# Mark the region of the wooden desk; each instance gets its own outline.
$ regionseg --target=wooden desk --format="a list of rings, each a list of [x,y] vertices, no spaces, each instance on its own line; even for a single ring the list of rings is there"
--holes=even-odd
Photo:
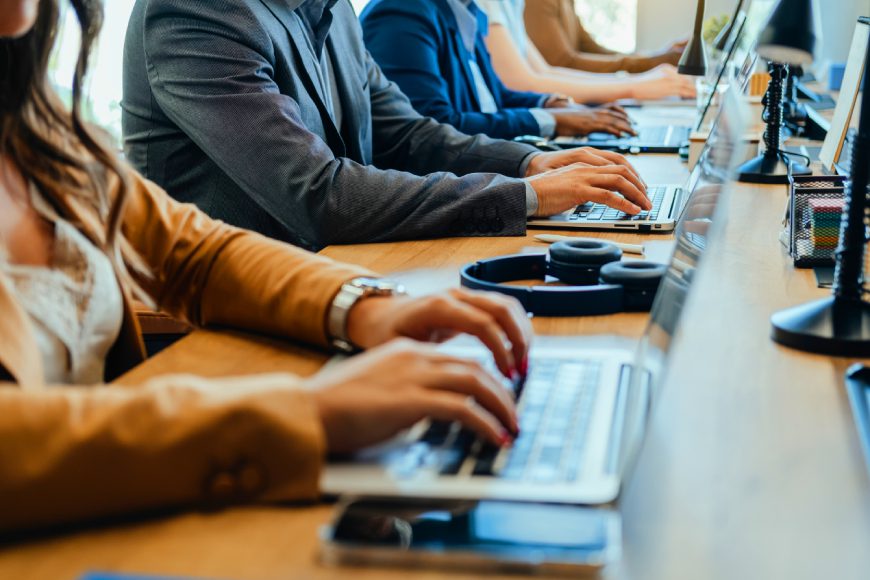
[[[689,304],[666,388],[657,404],[645,447],[622,502],[625,534],[624,562],[607,572],[607,577],[655,580],[868,578],[870,569],[870,487],[841,379],[850,361],[802,354],[778,347],[768,339],[770,313],[825,294],[815,287],[811,272],[794,270],[777,240],[785,197],[783,187],[739,187],[730,198],[725,240],[711,248]],[[327,569],[316,563],[317,528],[331,517],[330,506],[236,508],[215,514],[190,514],[75,533],[0,550],[0,579],[70,579],[89,569],[247,579],[312,578],[432,579],[444,574],[424,571]],[[126,379],[135,383],[162,372],[193,371],[209,376],[289,369],[304,374],[313,373],[326,357],[279,342],[212,332],[196,332],[132,372]],[[385,272],[435,266],[455,267],[476,257],[516,251],[535,244],[527,238],[453,240],[329,248],[325,253],[378,268]],[[646,318],[640,315],[620,315],[596,319],[536,320],[537,332],[608,333],[637,338]],[[637,161],[651,182],[686,173],[675,159],[644,157]],[[455,270],[445,276],[436,272],[424,275],[455,282]]]

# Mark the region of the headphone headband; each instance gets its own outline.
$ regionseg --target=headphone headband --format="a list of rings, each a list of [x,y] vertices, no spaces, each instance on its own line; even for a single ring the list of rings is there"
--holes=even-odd
[[[497,292],[516,298],[528,312],[544,316],[587,316],[612,314],[628,310],[642,311],[650,309],[656,291],[666,269],[664,265],[641,261],[620,262],[621,251],[611,244],[597,240],[579,239],[575,241],[555,243],[548,254],[520,254],[483,260],[464,266],[460,273],[462,286],[472,289]],[[538,285],[534,286],[511,285],[507,282],[525,280],[545,280],[547,275],[554,276],[564,282],[577,285],[561,286]]]
[[[614,284],[581,286],[528,286],[508,285],[503,283],[518,280],[545,279],[548,265],[547,255],[528,255],[522,254],[484,260],[465,266],[461,271],[461,285],[468,288],[502,293],[516,298],[528,312],[543,316],[586,316],[611,314],[623,311],[624,299],[624,286]]]

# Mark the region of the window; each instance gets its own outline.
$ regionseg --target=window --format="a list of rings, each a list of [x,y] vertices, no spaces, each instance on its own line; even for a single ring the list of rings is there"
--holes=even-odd
[[[112,0],[104,3],[104,22],[102,31],[95,50],[91,56],[88,83],[85,89],[87,100],[83,105],[87,118],[109,131],[119,145],[121,141],[121,114],[123,47],[127,23],[135,0]],[[59,94],[69,101],[73,74],[78,53],[79,41],[79,26],[74,13],[67,4],[63,2],[58,40],[51,64],[52,79]]]
[[[577,13],[581,18],[587,31],[594,31],[594,37],[601,45],[613,50],[630,53],[636,50],[637,25],[637,0],[575,0],[575,8]]]

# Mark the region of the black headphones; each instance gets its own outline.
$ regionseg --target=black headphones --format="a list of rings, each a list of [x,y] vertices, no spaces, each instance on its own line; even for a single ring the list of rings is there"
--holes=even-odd
[[[610,243],[594,239],[579,239],[559,242],[551,246],[549,254],[522,254],[482,260],[466,266],[461,270],[461,285],[467,288],[498,292],[517,298],[528,312],[544,316],[586,316],[611,314],[626,311],[649,311],[659,285],[667,270],[666,265],[644,261],[621,262],[622,250]],[[570,286],[516,286],[504,284],[511,281],[535,279],[544,280],[549,275]]]

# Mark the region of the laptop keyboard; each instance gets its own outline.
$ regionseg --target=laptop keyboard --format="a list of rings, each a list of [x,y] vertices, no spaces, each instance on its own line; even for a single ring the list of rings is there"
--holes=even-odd
[[[666,146],[675,145],[680,145],[689,140],[691,132],[690,128],[685,127],[651,126],[645,127],[643,126],[637,129],[638,136],[633,139],[643,144],[653,143],[660,143]]]
[[[647,193],[652,203],[652,209],[643,211],[637,215],[633,216],[603,204],[590,202],[576,207],[573,214],[569,217],[569,221],[654,221],[658,220],[668,187],[655,187],[649,189]]]
[[[554,483],[575,481],[580,475],[585,456],[587,434],[600,380],[601,362],[592,360],[587,361],[550,359],[537,359],[525,383],[517,387],[520,434],[511,448],[501,449],[483,441],[457,423],[434,420],[401,462],[407,469],[415,465],[433,467],[443,476],[490,476],[515,481],[529,481]]]
[[[587,136],[589,142],[594,146],[594,142],[611,142],[615,140],[629,146],[635,144],[644,146],[673,147],[681,146],[690,139],[691,128],[679,126],[641,126],[636,128],[637,136],[628,136],[622,139],[615,137],[609,133],[595,132]]]

